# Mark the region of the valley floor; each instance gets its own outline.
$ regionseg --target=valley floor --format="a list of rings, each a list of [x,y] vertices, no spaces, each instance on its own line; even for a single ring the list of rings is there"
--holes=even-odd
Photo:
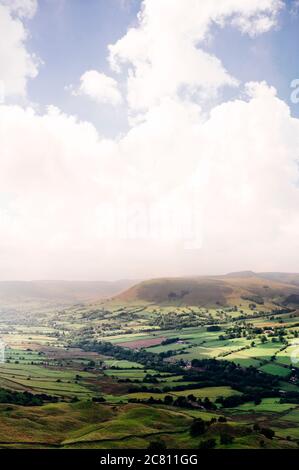
[[[142,304],[122,305],[117,304],[79,305],[61,310],[49,309],[40,317],[34,315],[15,319],[0,317],[0,333],[6,345],[5,363],[0,364],[0,448],[146,448],[157,441],[169,448],[198,448],[206,446],[221,448],[298,448],[299,401],[298,370],[294,359],[298,351],[299,313],[296,309],[266,310],[252,309],[247,301],[237,307],[207,309],[196,306]],[[27,401],[22,403],[24,393]]]

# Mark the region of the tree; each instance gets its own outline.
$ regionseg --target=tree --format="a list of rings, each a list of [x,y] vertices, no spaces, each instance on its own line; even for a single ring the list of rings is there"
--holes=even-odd
[[[261,428],[260,431],[260,433],[264,435],[265,437],[269,439],[273,439],[274,435],[275,437],[275,433],[272,429],[268,428]]]
[[[158,441],[154,441],[150,442],[148,446],[148,450],[155,451],[159,452],[164,450],[167,449],[165,442],[162,440]]]
[[[220,416],[218,419],[218,422],[221,423],[226,423],[227,421],[227,420],[224,416]]]
[[[188,400],[192,402],[196,402],[196,398],[193,394],[189,394],[187,397]]]
[[[106,402],[106,399],[103,397],[94,397],[93,396],[92,401],[98,403],[102,403]]]
[[[200,418],[196,418],[198,419],[194,419],[191,425],[190,430],[190,434],[193,438],[194,437],[204,434],[206,430],[206,425],[205,421]]]
[[[212,332],[221,331],[221,327],[217,325],[212,325],[210,326],[209,326],[205,329],[209,332]]]
[[[220,443],[223,445],[228,445],[232,444],[234,438],[231,436],[227,434],[221,434],[220,439]]]
[[[168,405],[169,406],[173,404],[173,397],[171,395],[167,395],[164,397],[164,401],[165,405]]]
[[[207,449],[212,449],[216,447],[216,440],[212,438],[213,439],[208,439],[203,441],[199,444],[199,448],[200,450]]]
[[[185,406],[189,403],[187,403],[187,400],[185,396],[178,396],[175,401],[174,404],[174,406],[181,407],[187,407]]]

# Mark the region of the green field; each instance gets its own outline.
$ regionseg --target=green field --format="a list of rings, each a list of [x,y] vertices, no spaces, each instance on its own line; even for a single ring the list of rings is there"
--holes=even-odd
[[[175,397],[181,396],[192,395],[197,398],[201,398],[203,399],[207,397],[212,401],[216,400],[219,397],[226,397],[239,394],[239,392],[228,387],[205,387],[197,389],[189,389],[185,391],[172,391],[168,393],[146,393],[144,392],[128,394],[128,398],[147,399],[151,397],[157,398],[164,399],[166,395],[169,395]]]
[[[267,373],[283,377],[289,376],[290,374],[290,369],[288,368],[282,367],[277,364],[269,363],[263,366],[259,369]]]
[[[48,402],[34,407],[0,402],[0,447],[114,448],[146,448],[156,437],[163,440],[167,447],[182,448],[198,447],[202,438],[191,436],[190,429],[193,418],[201,418],[207,421],[204,439],[215,438],[217,448],[258,448],[262,439],[266,448],[296,448],[299,440],[297,424],[299,420],[296,394],[299,390],[295,369],[290,367],[299,331],[295,318],[289,314],[279,317],[270,314],[268,309],[264,313],[254,312],[246,305],[230,308],[145,304],[135,302],[130,305],[81,305],[65,308],[63,312],[45,311],[39,319],[31,319],[32,326],[27,321],[0,322],[0,333],[7,344],[5,364],[0,364],[0,389],[39,395],[46,394]],[[265,377],[265,388],[274,379],[274,397],[263,398],[256,403],[245,394],[255,393],[255,382],[245,385],[250,369]],[[213,371],[206,373],[206,365],[215,360],[225,370],[232,366],[244,372],[243,378],[231,384],[234,368],[227,374],[215,376]],[[253,423],[275,430],[274,439],[262,438],[258,430],[253,430]],[[232,443],[225,445],[220,441],[223,432],[231,435]],[[286,392],[295,394],[291,403],[284,399]],[[97,345],[106,345],[101,350],[97,351]],[[193,361],[203,360],[198,367]],[[217,422],[222,416],[227,421]]]
[[[280,413],[285,412],[294,408],[296,408],[296,405],[292,404],[284,403],[283,404],[279,403],[279,400],[271,398],[266,398],[262,400],[261,404],[257,405],[256,405],[252,402],[247,403],[240,405],[233,410],[236,411],[250,411],[256,413],[262,412],[276,413]]]

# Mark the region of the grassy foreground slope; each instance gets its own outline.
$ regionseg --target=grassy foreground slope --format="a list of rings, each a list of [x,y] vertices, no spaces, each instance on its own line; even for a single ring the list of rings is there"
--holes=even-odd
[[[287,440],[284,435],[288,426],[292,426],[292,422],[283,426],[279,420],[277,426],[281,426],[282,434],[274,439],[269,439],[242,422],[242,414],[233,416],[225,422],[219,422],[220,413],[207,413],[191,410],[175,410],[165,406],[154,406],[134,404],[123,405],[118,407],[107,405],[96,404],[88,401],[75,403],[60,403],[35,407],[23,407],[12,405],[0,405],[0,448],[7,448],[137,448],[147,448],[150,443],[159,440],[164,442],[168,448],[198,448],[201,442],[213,438],[221,449],[232,445],[223,443],[223,435],[230,436],[234,443],[234,448],[259,447],[261,440],[265,448],[295,448],[296,444]],[[193,435],[190,431],[192,423],[199,416],[208,424],[204,435]],[[262,416],[265,421],[274,417],[279,418],[279,413],[272,413]],[[291,420],[294,412],[290,411]]]

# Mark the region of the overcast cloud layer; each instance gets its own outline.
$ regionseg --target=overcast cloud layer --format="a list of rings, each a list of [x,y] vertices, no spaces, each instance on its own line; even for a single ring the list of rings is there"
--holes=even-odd
[[[110,104],[113,108],[127,103],[129,130],[113,140],[107,139],[90,122],[83,122],[50,105],[46,112],[37,112],[36,106],[11,103],[18,97],[26,100],[26,86],[37,74],[41,60],[27,50],[28,26],[38,7],[35,0],[0,1],[0,87],[4,96],[0,109],[0,253],[2,279],[56,278],[75,279],[97,279],[138,278],[227,272],[240,269],[298,271],[299,235],[299,191],[298,180],[299,120],[291,117],[289,107],[266,82],[240,83],[205,46],[211,35],[213,25],[229,26],[253,37],[264,34],[277,27],[280,10],[284,8],[284,1],[270,0],[144,0],[135,26],[116,42],[107,46],[107,56],[111,69],[109,76],[101,70],[86,70],[76,83],[67,84],[68,93],[96,101],[98,106]],[[218,101],[223,87],[236,88],[239,98],[231,101]]]

